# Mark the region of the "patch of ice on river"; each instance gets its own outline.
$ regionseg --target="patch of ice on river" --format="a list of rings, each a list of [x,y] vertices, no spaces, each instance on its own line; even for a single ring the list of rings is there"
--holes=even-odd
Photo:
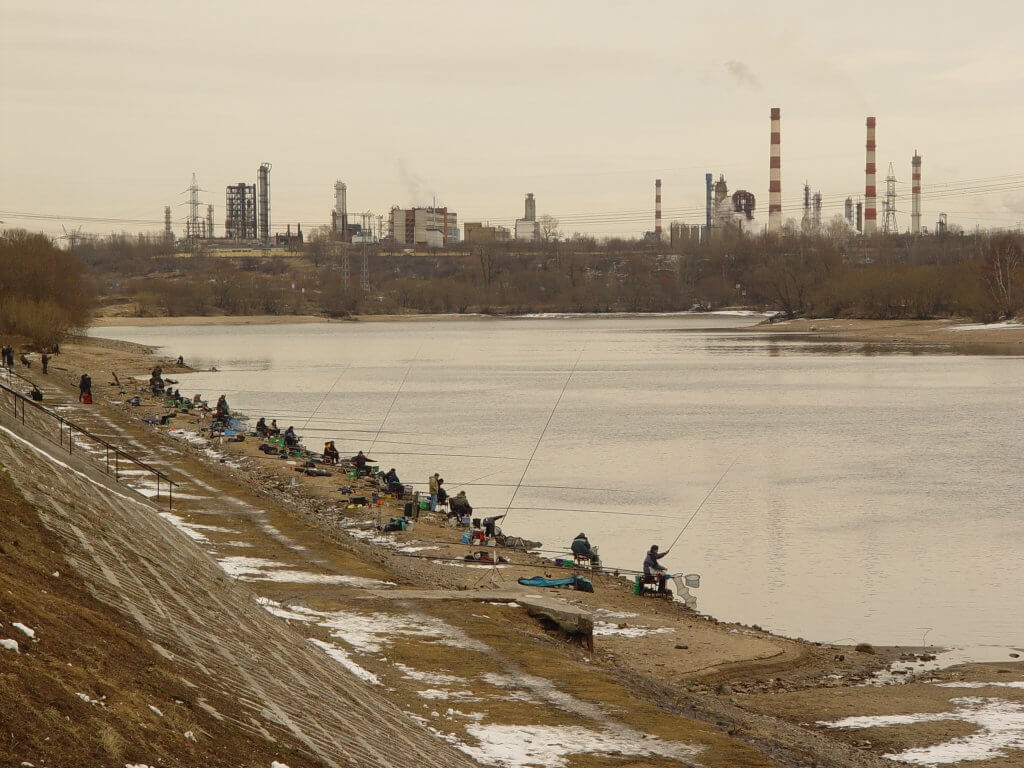
[[[968,663],[981,663],[1004,662],[1011,658],[1013,653],[1021,653],[1021,649],[1002,646],[972,646],[961,648],[954,648],[936,653],[934,660],[899,660],[893,663],[887,668],[875,673],[865,684],[878,686],[883,685],[903,684],[911,681],[926,673]]]
[[[653,634],[669,633],[673,631],[671,628],[655,628],[643,626],[637,626],[621,627],[616,624],[598,620],[594,622],[593,633],[596,636],[617,636],[631,638],[638,638]]]
[[[952,699],[950,703],[956,706],[954,711],[915,714],[848,717],[837,721],[819,721],[818,724],[829,728],[856,729],[905,726],[917,723],[956,720],[975,725],[978,731],[933,745],[882,755],[888,759],[925,766],[934,766],[970,761],[978,761],[1007,757],[1009,750],[1024,750],[1024,704],[995,698],[963,697]]]
[[[311,637],[310,642],[323,650],[329,656],[347,669],[353,674],[367,682],[374,685],[380,685],[380,682],[376,675],[362,667],[353,660],[348,652],[334,644],[316,639]]]
[[[666,741],[628,728],[596,730],[580,726],[511,725],[486,725],[475,723],[466,726],[467,733],[478,741],[476,745],[463,744],[450,735],[444,737],[481,764],[513,768],[525,768],[529,766],[544,766],[548,768],[562,768],[568,764],[567,756],[573,754],[590,754],[620,757],[657,757],[689,763],[701,752],[702,747],[679,742]]]
[[[334,574],[318,573],[292,569],[286,564],[262,558],[239,556],[229,556],[218,561],[222,568],[232,577],[244,581],[271,581],[291,583],[301,583],[336,584],[362,588],[369,588],[394,586],[394,583],[365,577]]]
[[[992,323],[980,323],[951,326],[948,330],[959,331],[994,330],[998,330],[1017,329],[1024,328],[1024,323],[1012,320]]]

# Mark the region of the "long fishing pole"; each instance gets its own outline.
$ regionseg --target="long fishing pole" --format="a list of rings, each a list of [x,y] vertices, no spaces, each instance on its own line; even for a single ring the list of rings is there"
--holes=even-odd
[[[585,348],[585,344],[581,349],[572,367],[548,417],[538,439],[524,468],[521,476],[505,509],[504,515],[506,518],[529,469],[550,424],[556,410],[561,401],[574,373],[576,370]]]
[[[389,406],[378,428],[375,436],[368,449],[370,452],[372,450],[404,386],[404,385],[416,362],[419,353],[422,348],[422,343],[421,343],[408,367],[398,388],[395,393]]]
[[[326,400],[333,392],[335,388],[349,368],[351,368],[351,363],[341,371],[328,391],[326,392],[321,400],[313,411],[306,420],[300,429],[305,429],[305,428],[323,405]]]
[[[676,543],[696,516],[738,460],[739,456],[737,456],[726,469],[712,488],[705,496],[701,502],[691,515],[675,539],[669,547],[669,551]]]

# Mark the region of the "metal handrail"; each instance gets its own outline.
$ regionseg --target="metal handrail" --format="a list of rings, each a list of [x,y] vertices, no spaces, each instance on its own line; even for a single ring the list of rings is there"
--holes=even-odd
[[[73,454],[75,433],[86,437],[106,449],[105,463],[105,474],[111,476],[111,452],[113,452],[113,476],[116,482],[120,483],[120,462],[122,458],[134,465],[152,473],[156,479],[157,488],[156,499],[160,499],[162,480],[167,486],[168,509],[172,509],[173,499],[173,489],[177,484],[162,471],[137,458],[42,405],[0,381],[0,391],[5,392],[12,396],[13,411],[15,419],[19,418],[19,403],[21,404],[20,419],[23,426],[32,426],[25,423],[26,406],[30,406],[37,412],[57,422],[59,429],[58,445],[65,447],[64,434],[67,429],[67,447],[69,454]],[[35,386],[33,382],[15,373],[14,375],[29,384]],[[8,370],[8,382],[12,371]]]

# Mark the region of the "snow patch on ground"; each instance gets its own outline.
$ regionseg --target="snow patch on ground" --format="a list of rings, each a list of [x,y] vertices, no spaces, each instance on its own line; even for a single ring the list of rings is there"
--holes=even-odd
[[[308,641],[320,648],[329,656],[341,664],[353,674],[367,682],[374,685],[380,685],[380,682],[376,675],[357,664],[351,657],[348,652],[334,644],[313,638]]]
[[[1000,687],[1024,689],[1024,681],[1013,681],[1011,682],[958,682],[938,683],[938,687],[948,688],[969,689],[976,689],[990,687]]]
[[[400,671],[404,677],[437,686],[454,685],[465,683],[465,679],[455,675],[436,672],[426,672],[414,669],[400,662],[395,662],[394,667]]]
[[[20,631],[30,638],[34,639],[36,634],[34,630],[19,622],[12,622],[12,626]]]
[[[218,561],[222,568],[232,577],[244,581],[271,581],[293,583],[339,584],[362,588],[372,588],[394,586],[394,583],[370,578],[337,574],[325,574],[291,569],[288,565],[267,559],[241,556],[229,556]]]
[[[12,639],[0,639],[0,647],[4,648],[15,653],[20,654],[20,650],[17,641]]]
[[[671,628],[655,628],[639,626],[624,627],[620,627],[616,624],[598,620],[594,622],[593,633],[596,636],[615,636],[631,638],[643,637],[652,634],[669,633],[673,631]]]
[[[955,711],[902,715],[849,717],[836,721],[819,721],[818,724],[829,728],[852,729],[901,726],[925,722],[957,720],[977,726],[978,730],[970,734],[926,747],[922,747],[884,755],[888,759],[925,766],[959,763],[963,761],[977,761],[1008,757],[1008,750],[1024,750],[1024,704],[995,698],[964,697],[952,699],[950,703],[956,706]]]
[[[441,689],[426,689],[417,691],[417,695],[424,699],[435,700],[441,700],[456,699],[464,701],[480,701],[480,698],[476,696],[470,691],[453,691]]]
[[[319,625],[331,630],[331,634],[356,649],[368,653],[380,653],[390,639],[400,634],[421,637],[448,646],[469,650],[486,651],[485,645],[467,636],[441,620],[430,616],[407,614],[400,615],[380,613],[363,614],[345,611],[318,614],[322,617]]]
[[[538,765],[547,768],[562,768],[568,764],[567,754],[595,754],[638,757],[657,757],[690,763],[701,751],[700,747],[679,742],[666,741],[627,728],[617,729],[594,730],[580,726],[507,725],[485,725],[474,723],[466,726],[467,733],[480,743],[474,746],[463,744],[449,736],[445,737],[461,750],[482,764],[515,768]]]

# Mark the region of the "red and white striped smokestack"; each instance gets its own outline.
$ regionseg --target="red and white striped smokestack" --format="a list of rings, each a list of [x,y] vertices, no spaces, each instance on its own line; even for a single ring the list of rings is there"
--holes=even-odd
[[[915,153],[912,159],[912,214],[911,233],[915,235],[920,234],[921,211],[920,206],[921,180],[921,157],[915,149]]]
[[[661,191],[662,183],[661,179],[656,179],[655,186],[655,236],[657,240],[662,240],[662,200]]]
[[[876,150],[876,117],[867,117],[866,126],[867,130],[866,151],[866,166],[865,199],[863,232],[867,235],[874,234],[877,230]]]
[[[781,145],[780,134],[781,114],[780,107],[771,108],[770,164],[769,205],[768,230],[775,233],[781,229],[782,221],[781,174]]]

